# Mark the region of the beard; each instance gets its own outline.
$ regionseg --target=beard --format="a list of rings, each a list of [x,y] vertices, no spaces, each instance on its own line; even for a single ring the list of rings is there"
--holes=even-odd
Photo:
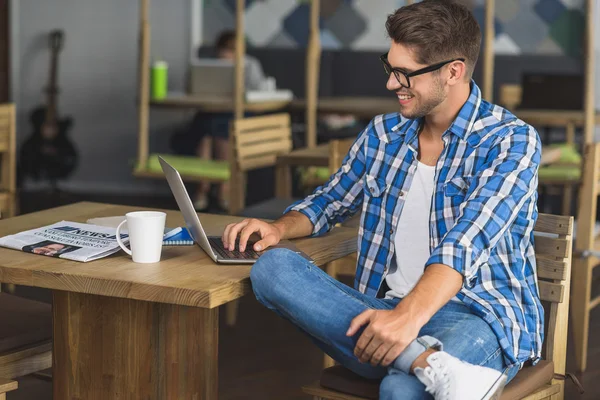
[[[415,97],[414,99],[416,100],[412,106],[412,110],[404,110],[405,106],[400,105],[400,112],[403,117],[410,119],[418,119],[427,115],[446,99],[446,95],[443,89],[443,85],[440,78],[436,77],[433,81],[433,87],[427,98],[423,99]]]

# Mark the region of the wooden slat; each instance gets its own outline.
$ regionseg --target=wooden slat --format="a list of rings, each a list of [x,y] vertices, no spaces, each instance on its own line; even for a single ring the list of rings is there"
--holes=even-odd
[[[292,147],[292,143],[290,139],[283,141],[271,142],[258,145],[250,146],[241,146],[237,149],[238,151],[238,158],[241,164],[243,159],[259,155],[276,155],[286,153],[290,151]]]
[[[494,48],[495,28],[494,24],[495,6],[495,0],[486,0],[485,5],[484,43],[483,54],[484,63],[483,80],[483,98],[491,102],[493,98],[493,86],[494,64],[495,63],[494,56]]]
[[[11,378],[16,378],[28,375],[35,372],[53,367],[52,366],[52,351],[48,351],[43,353],[35,354],[25,359],[21,359],[17,360],[13,363],[0,365],[0,376]]]
[[[0,378],[0,393],[5,393],[14,390],[18,388],[18,383],[15,381],[9,380],[4,378]]]
[[[27,359],[39,354],[42,354],[47,352],[51,352],[52,348],[52,342],[50,339],[45,341],[39,342],[26,347],[22,347],[18,350],[11,350],[9,353],[0,355],[0,368],[4,365],[11,364],[19,360],[23,359]]]
[[[290,127],[290,118],[288,113],[280,113],[271,115],[255,117],[251,117],[234,120],[234,128],[237,134],[243,134],[246,132],[261,129],[283,127]]]
[[[536,400],[549,399],[553,395],[560,391],[560,384],[546,384],[530,395],[521,400]]]
[[[564,239],[553,238],[541,236],[536,236],[534,240],[535,248],[535,252],[540,255],[548,257],[553,257],[566,258],[568,254],[568,241]]]
[[[544,281],[538,281],[540,293],[540,299],[543,301],[547,301],[555,303],[562,303],[564,296],[564,286],[560,284],[552,283]]]
[[[547,258],[536,255],[536,263],[538,279],[539,278],[557,280],[566,280],[566,262]]]
[[[258,157],[249,157],[239,161],[239,165],[242,170],[248,170],[274,165],[277,159],[277,154],[272,154],[264,156],[259,155]]]
[[[246,51],[245,32],[245,0],[236,0],[235,19],[235,58],[234,63],[235,67],[234,86],[234,115],[236,120],[240,119],[244,116],[245,96],[245,78],[244,59]]]
[[[150,58],[150,49],[151,37],[149,17],[149,0],[139,0],[139,22],[138,67],[138,148],[138,159],[141,163],[145,164],[147,160],[149,151],[149,88],[150,74],[149,70]]]
[[[265,129],[257,132],[247,133],[240,134],[237,139],[239,146],[244,146],[256,144],[261,144],[265,142],[270,142],[280,140],[290,140],[291,136],[291,132],[289,127],[284,128],[278,127],[280,128]]]
[[[330,173],[334,173],[341,167],[344,157],[348,154],[349,150],[354,142],[356,138],[350,138],[348,139],[341,139],[331,140],[329,143],[329,167]]]
[[[584,58],[585,62],[584,73],[584,86],[585,90],[584,97],[584,113],[585,117],[584,132],[584,143],[590,143],[594,142],[595,123],[594,118],[596,111],[597,100],[595,98],[595,88],[597,84],[596,77],[596,55],[597,53],[595,41],[596,35],[595,31],[597,20],[595,7],[597,7],[597,1],[589,0],[586,3],[586,20],[585,24],[586,30],[584,44],[585,42]]]
[[[572,228],[569,223],[570,216],[553,215],[549,214],[539,213],[534,229],[534,231],[540,232],[551,233],[561,235],[572,235]]]

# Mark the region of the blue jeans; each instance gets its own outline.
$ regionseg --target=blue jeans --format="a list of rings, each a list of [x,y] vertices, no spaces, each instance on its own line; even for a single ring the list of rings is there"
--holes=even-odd
[[[354,354],[354,349],[362,330],[352,337],[347,337],[346,333],[352,319],[367,309],[391,310],[399,303],[400,299],[384,299],[369,297],[337,281],[299,255],[287,249],[274,249],[264,253],[253,267],[250,276],[254,292],[259,302],[294,324],[305,333],[325,352],[345,367],[366,378],[383,379],[380,386],[380,399],[431,399],[424,386],[410,371],[410,367],[417,357],[431,347],[440,348],[465,362],[504,371],[505,367],[502,352],[497,338],[487,323],[469,311],[467,307],[459,303],[450,302],[440,309],[421,330],[417,339],[411,343],[389,367],[373,366],[359,361]],[[518,370],[514,368],[507,371],[508,379],[512,379]]]

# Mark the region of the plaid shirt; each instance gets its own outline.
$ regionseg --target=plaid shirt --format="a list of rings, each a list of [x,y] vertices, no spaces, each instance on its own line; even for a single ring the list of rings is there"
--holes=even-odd
[[[437,263],[447,265],[463,275],[463,285],[454,300],[461,301],[489,324],[497,336],[508,366],[519,365],[530,359],[537,363],[541,354],[544,317],[538,291],[533,239],[533,230],[537,215],[537,200],[538,168],[541,156],[541,146],[537,131],[503,108],[484,101],[476,84],[472,81],[470,96],[449,128],[443,135],[444,149],[437,163],[435,175],[435,190],[430,213],[430,257],[426,265]],[[421,119],[407,119],[396,113],[376,116],[354,142],[340,169],[311,195],[286,209],[300,212],[308,217],[314,226],[313,236],[322,235],[357,212],[361,212],[358,242],[358,259],[354,286],[361,292],[375,297],[394,260],[394,234],[417,166],[418,138]]]

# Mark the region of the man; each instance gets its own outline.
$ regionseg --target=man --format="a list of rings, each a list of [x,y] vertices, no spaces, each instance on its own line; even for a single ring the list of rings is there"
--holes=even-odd
[[[227,227],[222,240],[232,249],[239,234],[239,248],[244,251],[249,235],[257,231],[262,239],[253,246],[259,251],[284,239],[323,234],[355,213],[362,212],[358,243],[358,262],[353,289],[340,283],[292,252],[276,249],[262,255],[250,273],[256,299],[306,332],[320,348],[346,367],[367,378],[381,378],[380,399],[494,399],[525,362],[537,362],[540,357],[544,317],[537,289],[532,231],[537,217],[537,172],[541,154],[538,132],[508,112],[483,100],[479,89],[471,79],[480,49],[481,32],[471,13],[463,6],[446,1],[426,0],[400,9],[388,17],[386,27],[391,40],[389,52],[381,58],[388,76],[387,88],[398,96],[399,113],[376,116],[353,144],[340,169],[323,186],[271,224],[251,219]]]

